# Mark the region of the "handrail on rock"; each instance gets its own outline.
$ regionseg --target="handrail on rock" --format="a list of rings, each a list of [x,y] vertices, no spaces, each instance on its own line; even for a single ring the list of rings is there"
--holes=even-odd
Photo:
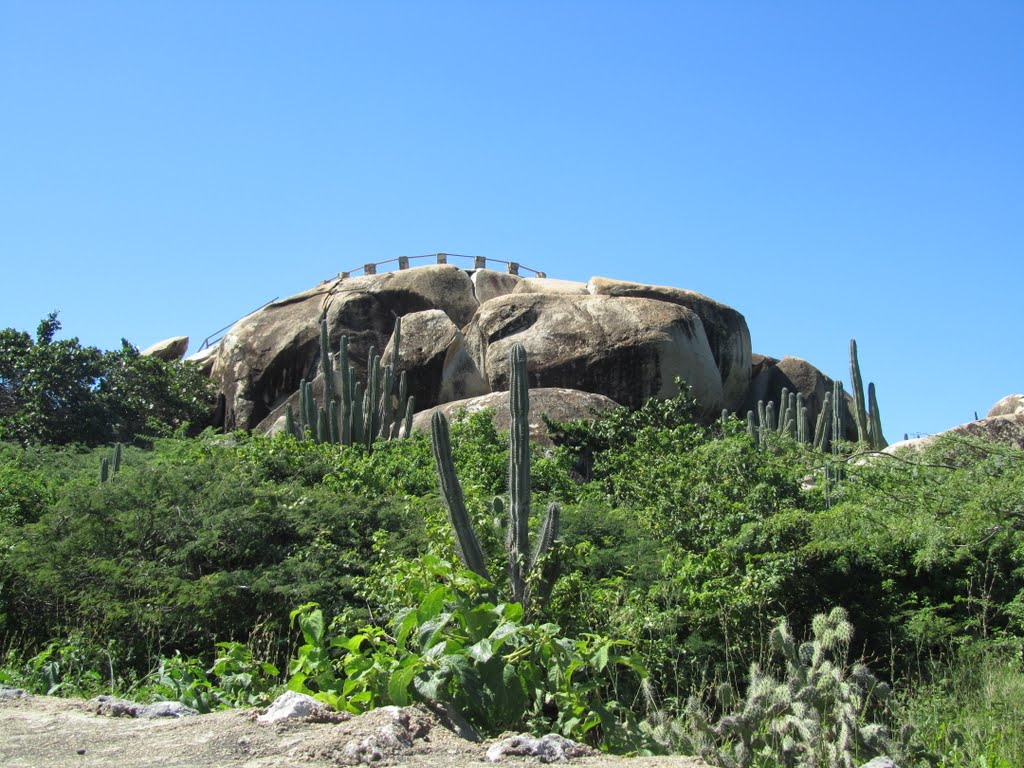
[[[505,271],[512,275],[519,275],[521,270],[528,272],[539,278],[546,278],[546,272],[536,270],[516,262],[488,258],[483,256],[471,256],[459,254],[438,253],[415,256],[403,256],[378,262],[368,263],[338,273],[335,279],[346,279],[361,271],[363,275],[377,275],[377,267],[397,263],[399,270],[405,270],[410,268],[410,260],[436,259],[435,264],[447,264],[449,258],[473,260],[473,269],[486,269],[489,262],[496,264],[505,265]]]

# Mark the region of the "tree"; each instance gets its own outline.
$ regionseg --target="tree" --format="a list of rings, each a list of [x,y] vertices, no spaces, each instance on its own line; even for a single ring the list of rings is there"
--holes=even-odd
[[[200,428],[208,422],[214,399],[212,384],[191,364],[144,357],[125,340],[121,350],[108,352],[81,344],[77,338],[54,340],[61,326],[54,311],[40,322],[34,340],[28,333],[10,328],[0,330],[0,438],[26,444],[57,444],[80,443],[94,445],[117,441],[129,441],[141,434],[167,434],[188,422]]]

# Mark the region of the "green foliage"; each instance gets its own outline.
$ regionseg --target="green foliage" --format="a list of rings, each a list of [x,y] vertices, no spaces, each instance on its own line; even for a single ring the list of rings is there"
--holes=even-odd
[[[144,695],[164,700],[176,701],[203,713],[225,708],[263,706],[269,705],[280,687],[276,679],[280,673],[272,663],[255,661],[251,648],[241,643],[233,641],[216,643],[217,654],[212,667],[207,668],[198,657],[183,657],[179,652],[170,657],[161,658],[157,668],[143,687]]]
[[[61,326],[54,311],[39,324],[34,340],[29,334],[9,328],[0,331],[0,440],[16,441],[24,445],[81,443],[91,445],[134,440],[136,436],[168,435],[190,426],[195,432],[207,425],[215,398],[211,381],[190,364],[142,356],[125,340],[120,350],[107,352],[81,345],[77,338],[57,341],[54,337]]]
[[[452,704],[482,736],[494,736],[508,729],[555,732],[613,750],[635,749],[639,744],[628,707],[614,698],[621,676],[641,681],[646,673],[639,658],[629,653],[629,643],[596,635],[567,638],[557,625],[525,623],[523,609],[518,603],[494,604],[483,598],[493,590],[490,584],[471,571],[456,571],[450,564],[430,555],[397,567],[416,605],[398,611],[388,628],[366,624],[346,633],[343,618],[326,629],[322,611],[314,604],[306,604],[292,613],[305,639],[291,662],[289,688],[314,695],[335,707],[355,712],[387,704],[406,705],[416,700]]]

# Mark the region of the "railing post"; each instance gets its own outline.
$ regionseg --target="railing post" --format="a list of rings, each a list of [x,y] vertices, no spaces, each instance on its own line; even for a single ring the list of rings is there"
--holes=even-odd
[[[520,265],[516,262],[509,262],[507,266],[507,273],[511,275],[519,275],[519,267]]]
[[[486,257],[482,256],[474,256],[474,269],[486,269]]]
[[[404,270],[409,269],[409,258],[406,256],[399,256],[398,259],[398,266],[399,270]]]
[[[372,263],[364,264],[363,270],[365,275],[376,275],[376,264]]]
[[[545,272],[539,271],[537,272],[536,273],[536,277],[539,278],[545,278],[547,277]]]
[[[346,271],[344,271],[339,273],[339,279],[343,280],[348,278],[350,277],[350,273]]]
[[[436,253],[436,264],[447,264],[447,254],[443,253]]]

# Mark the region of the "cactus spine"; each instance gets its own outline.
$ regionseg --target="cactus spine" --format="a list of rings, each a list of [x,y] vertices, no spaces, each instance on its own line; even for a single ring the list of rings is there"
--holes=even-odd
[[[554,578],[553,569],[547,568],[546,557],[558,535],[560,508],[555,502],[549,505],[540,526],[535,547],[529,555],[529,520],[531,492],[529,441],[529,392],[526,350],[516,343],[510,353],[511,386],[510,397],[511,430],[510,435],[508,529],[506,540],[507,569],[514,602],[520,602],[528,612],[532,603],[540,602],[547,597]],[[455,534],[457,554],[467,568],[485,577],[487,572],[479,542],[466,511],[461,488],[456,477],[450,449],[450,437],[447,419],[439,412],[433,416],[431,428],[433,451],[441,489]]]

